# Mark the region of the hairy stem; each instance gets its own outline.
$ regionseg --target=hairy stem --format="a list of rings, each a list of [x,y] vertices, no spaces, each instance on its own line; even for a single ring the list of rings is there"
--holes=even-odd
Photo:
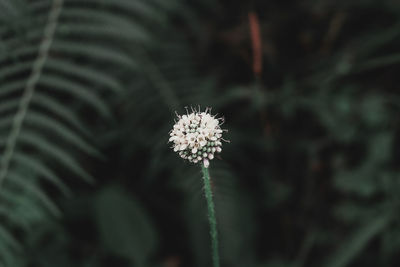
[[[23,94],[19,103],[18,110],[14,117],[9,135],[6,142],[4,152],[0,162],[0,188],[8,173],[9,168],[20,133],[31,101],[34,94],[36,85],[41,75],[45,62],[47,59],[57,24],[58,18],[62,8],[63,0],[54,0],[51,8],[49,12],[48,21],[44,29],[43,37],[39,47],[38,55],[33,64],[32,72],[28,78]]]
[[[206,168],[202,165],[203,178],[204,182],[205,190],[205,196],[207,201],[208,213],[209,222],[210,226],[210,230],[212,249],[213,266],[215,267],[219,267],[220,266],[219,262],[218,241],[218,237],[216,221],[214,205],[212,194],[212,191],[210,182],[210,178],[208,168]]]

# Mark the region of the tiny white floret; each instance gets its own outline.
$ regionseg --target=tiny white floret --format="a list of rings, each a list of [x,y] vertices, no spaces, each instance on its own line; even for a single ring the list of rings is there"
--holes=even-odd
[[[209,161],[206,157],[203,161],[204,167],[207,168],[209,167]]]

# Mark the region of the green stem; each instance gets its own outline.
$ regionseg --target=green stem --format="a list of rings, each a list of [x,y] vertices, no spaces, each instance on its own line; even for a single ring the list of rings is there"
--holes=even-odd
[[[218,243],[218,235],[217,231],[214,204],[212,196],[212,191],[210,182],[210,178],[208,168],[206,168],[202,165],[203,178],[204,182],[205,190],[205,196],[207,201],[208,213],[210,227],[210,231],[212,247],[212,251],[213,265],[214,267],[218,267],[220,266],[219,262]]]

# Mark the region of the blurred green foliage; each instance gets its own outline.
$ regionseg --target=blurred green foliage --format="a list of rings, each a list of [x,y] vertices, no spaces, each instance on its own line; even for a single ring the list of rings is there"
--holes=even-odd
[[[397,266],[399,261],[400,235],[399,129],[400,98],[397,82],[400,57],[400,5],[395,1],[343,1],[311,0],[307,1],[143,0],[64,0],[50,48],[21,128],[4,182],[0,186],[0,266],[82,267],[117,266],[159,267],[211,266],[210,244],[200,168],[183,162],[168,148],[168,133],[173,124],[174,112],[182,113],[187,105],[212,106],[213,112],[225,115],[230,143],[225,144],[221,159],[212,160],[210,171],[214,186],[222,265],[227,267],[378,266]],[[53,1],[49,0],[0,0],[0,160],[9,144],[14,121],[39,51]],[[254,43],[249,22],[251,14],[255,15],[260,27],[262,72],[255,75],[253,68]]]

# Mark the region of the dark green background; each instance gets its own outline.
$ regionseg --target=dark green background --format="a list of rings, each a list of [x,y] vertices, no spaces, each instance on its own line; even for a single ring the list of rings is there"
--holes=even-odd
[[[183,113],[185,106],[213,107],[213,112],[225,116],[226,139],[220,159],[211,161],[210,171],[214,186],[222,267],[356,267],[398,266],[400,245],[399,115],[400,107],[400,5],[395,1],[339,1],[317,0],[302,1],[262,0],[247,1],[187,0],[64,0],[51,46],[12,155],[10,168],[0,190],[0,266],[81,267],[200,267],[211,266],[210,243],[200,167],[183,161],[170,149],[168,133],[174,122],[174,112]],[[15,116],[38,52],[52,2],[48,0],[0,0],[0,160],[4,155]],[[257,76],[252,70],[253,58],[249,13],[258,17],[262,42],[262,73]]]

